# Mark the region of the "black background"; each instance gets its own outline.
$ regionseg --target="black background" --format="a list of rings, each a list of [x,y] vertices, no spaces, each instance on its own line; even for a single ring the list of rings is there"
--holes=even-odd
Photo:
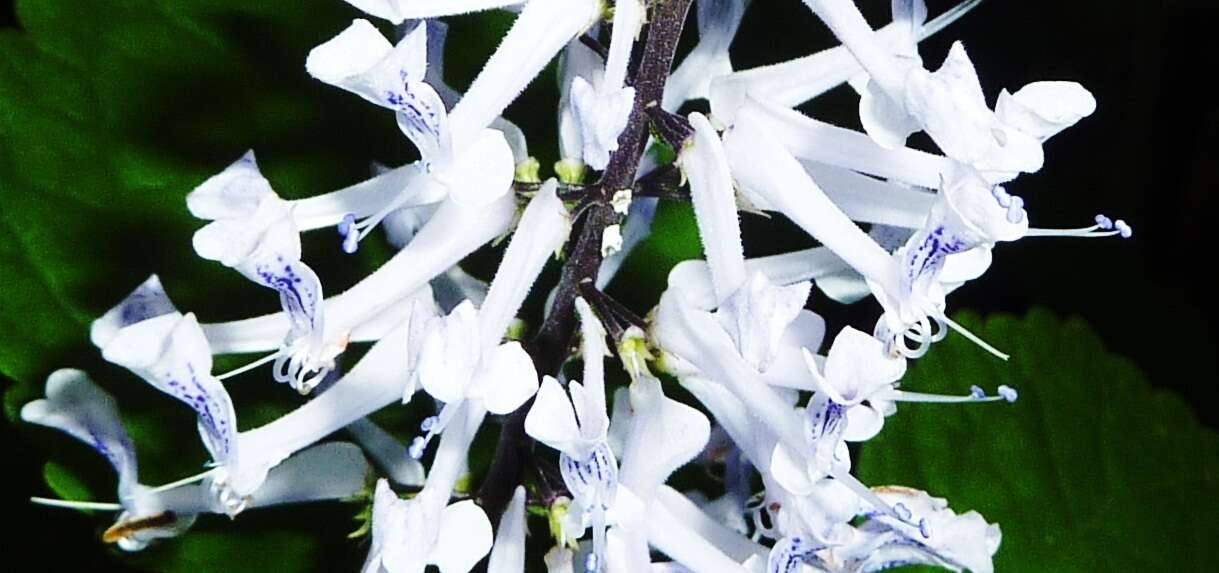
[[[1219,106],[1211,88],[1217,68],[1216,3],[1192,1],[1138,2],[1035,0],[990,0],[940,38],[925,43],[923,53],[929,67],[937,66],[952,37],[966,42],[991,100],[1001,87],[1013,90],[1028,82],[1050,78],[1080,81],[1098,97],[1098,113],[1049,143],[1044,171],[1021,177],[1008,191],[1024,196],[1035,225],[1062,228],[1088,223],[1096,211],[1127,219],[1136,229],[1132,241],[1030,239],[999,248],[995,265],[983,280],[953,296],[957,308],[1018,313],[1038,304],[1063,315],[1080,315],[1091,323],[1113,351],[1133,358],[1155,386],[1184,394],[1204,423],[1216,428],[1219,417],[1209,400],[1219,364],[1213,322],[1217,307],[1210,273],[1217,259],[1213,251],[1219,177]],[[0,422],[4,442],[2,518],[6,526],[0,561],[13,571],[125,571],[100,544],[84,541],[97,538],[98,521],[75,513],[31,507],[24,499],[41,490],[41,457]],[[733,51],[739,69],[810,53],[810,37],[824,42],[824,30],[797,0],[755,0]],[[852,126],[850,95],[839,94],[806,109],[819,117]],[[0,0],[0,27],[18,27],[11,0]],[[860,0],[874,23],[883,21],[888,2]],[[931,1],[931,13],[939,13],[948,3]]]

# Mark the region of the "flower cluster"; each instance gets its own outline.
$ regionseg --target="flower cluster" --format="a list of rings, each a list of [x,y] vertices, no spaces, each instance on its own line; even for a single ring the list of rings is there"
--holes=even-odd
[[[876,437],[899,402],[956,403],[1016,401],[1015,389],[973,387],[949,397],[902,387],[907,364],[954,330],[1000,358],[1007,356],[948,319],[948,295],[988,270],[996,244],[1036,236],[1131,236],[1128,224],[1097,215],[1095,226],[1061,231],[1031,228],[1022,198],[1004,189],[1021,174],[1041,169],[1044,141],[1095,111],[1092,95],[1075,82],[1035,82],[988,103],[970,58],[960,42],[925,66],[918,43],[963,16],[979,2],[969,0],[930,21],[923,0],[892,0],[892,22],[874,31],[850,0],[804,0],[842,45],[787,62],[736,71],[729,50],[748,6],[748,0],[697,0],[655,0],[347,0],[381,25],[360,18],[308,54],[304,67],[314,78],[388,110],[421,158],[344,189],[297,201],[279,197],[249,152],[186,196],[189,212],[209,222],[194,235],[193,250],[278,293],[280,313],[212,324],[178,309],[155,274],[92,325],[92,340],[104,357],[193,409],[211,463],[203,474],[158,487],[139,484],[135,451],[112,398],[83,372],[63,369],[49,376],[45,397],[24,406],[22,419],[68,432],[100,452],[118,472],[117,503],[35,501],[119,513],[104,538],[130,551],[185,532],[199,515],[318,500],[371,496],[371,543],[365,573],[467,572],[485,558],[493,573],[524,571],[527,511],[550,516],[549,571],[867,572],[910,562],[987,573],[1001,532],[976,512],[956,513],[932,494],[900,486],[864,484],[852,474],[850,444]],[[705,258],[676,265],[655,308],[643,319],[603,292],[626,256],[648,233],[659,196],[692,201]],[[560,82],[558,179],[542,181],[521,129],[502,116],[509,103],[557,57]],[[490,9],[516,11],[515,23],[464,94],[444,83],[445,16]],[[326,297],[319,276],[305,263],[299,233],[331,227],[348,254],[380,227],[398,252],[352,288]],[[295,410],[261,427],[240,431],[225,380],[271,362],[273,379],[310,398]],[[741,211],[778,213],[808,233],[820,247],[747,260],[740,227]],[[842,304],[874,297],[882,311],[871,333],[845,327],[829,337],[823,318],[805,306],[814,287]],[[861,132],[818,121],[793,108],[845,83],[858,93]],[[533,333],[516,316],[554,254],[565,253],[560,282],[548,296],[545,320]],[[487,426],[500,428],[496,457],[477,490],[465,486],[474,434]],[[690,463],[724,465],[723,492],[677,491],[666,482]],[[366,417],[408,403],[428,410],[415,439],[403,441]],[[460,265],[472,252],[510,233],[511,237],[490,283],[467,274]],[[676,44],[687,18],[697,19],[698,43],[675,67]],[[214,355],[265,353],[234,372],[213,373]],[[925,132],[940,153],[906,147],[915,132]],[[345,372],[339,360],[354,344],[368,348]],[[647,146],[671,146],[677,159],[666,165]],[[630,382],[613,390],[605,362]],[[699,407],[669,396],[679,384]],[[355,444],[325,440],[344,429]]]

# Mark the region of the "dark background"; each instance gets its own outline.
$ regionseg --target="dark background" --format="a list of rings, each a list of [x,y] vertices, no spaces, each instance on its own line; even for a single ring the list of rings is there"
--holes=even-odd
[[[1056,79],[1080,81],[1098,97],[1098,112],[1047,145],[1047,163],[1040,173],[1020,177],[1008,190],[1024,197],[1035,226],[1070,227],[1088,224],[1097,211],[1129,221],[1136,231],[1133,240],[1029,239],[998,248],[997,263],[983,279],[953,295],[955,308],[1022,313],[1032,306],[1046,306],[1059,315],[1079,315],[1092,324],[1112,350],[1133,359],[1147,373],[1152,385],[1184,394],[1201,420],[1214,429],[1219,423],[1219,413],[1208,405],[1219,362],[1215,328],[1216,304],[1209,272],[1216,261],[1208,232],[1216,228],[1219,136],[1219,107],[1211,89],[1216,67],[1215,2],[1138,2],[1034,0],[990,0],[941,36],[925,43],[922,52],[929,67],[936,67],[954,37],[963,40],[976,64],[991,102],[1000,88],[1016,89],[1030,81]],[[75,571],[125,571],[96,540],[99,521],[77,513],[33,507],[24,500],[33,492],[44,491],[39,470],[44,458],[0,422],[5,446],[3,502],[6,530],[2,560],[20,570]],[[759,0],[750,8],[733,52],[738,69],[803,55],[830,43],[822,27],[797,0]],[[852,95],[839,92],[806,108],[820,118],[854,126]],[[861,0],[873,23],[883,22],[888,2]],[[17,26],[11,0],[0,0],[0,26]],[[932,14],[942,11],[949,3],[929,1]],[[767,250],[778,250],[784,240],[778,239]],[[541,119],[519,121],[527,127]]]

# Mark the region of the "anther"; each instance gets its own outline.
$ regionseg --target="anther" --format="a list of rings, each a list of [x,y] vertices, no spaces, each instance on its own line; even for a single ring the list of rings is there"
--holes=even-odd
[[[420,436],[416,436],[412,441],[408,449],[408,455],[415,460],[420,460],[423,456],[427,444],[427,440]]]
[[[1010,205],[1007,206],[1007,221],[1014,224],[1020,223],[1023,219],[1025,214],[1023,207],[1024,207],[1024,202],[1022,198],[1018,196],[1011,196]]]
[[[343,218],[337,227],[338,232],[342,238],[342,250],[346,253],[351,254],[357,251],[360,238],[356,223],[354,214],[348,213]]]

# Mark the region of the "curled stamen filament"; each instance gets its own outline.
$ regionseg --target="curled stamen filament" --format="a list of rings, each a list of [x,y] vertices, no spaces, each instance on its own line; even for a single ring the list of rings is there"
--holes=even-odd
[[[320,383],[333,368],[333,363],[327,364],[314,364],[306,352],[285,349],[275,356],[274,377],[276,381],[288,383],[302,395],[307,395]]]

